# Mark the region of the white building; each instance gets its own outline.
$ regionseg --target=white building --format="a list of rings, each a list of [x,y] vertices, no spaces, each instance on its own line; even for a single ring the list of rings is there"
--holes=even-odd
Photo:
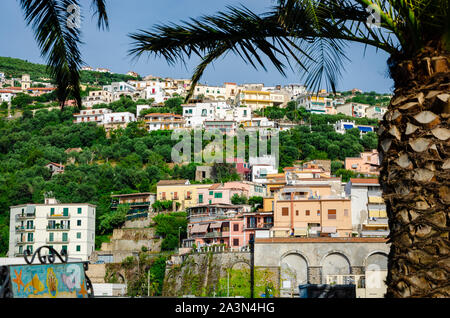
[[[359,129],[360,131],[361,136],[367,133],[368,132],[374,132],[374,127],[369,125],[360,125],[354,124],[356,123],[352,121],[340,120],[334,124],[334,128],[336,132],[341,134],[345,134],[346,131],[350,129],[355,128]]]
[[[278,166],[276,157],[273,155],[266,155],[259,157],[249,157],[249,163],[251,167],[252,172],[251,173],[251,182],[266,184],[267,182],[267,174],[278,174]]]
[[[67,203],[60,203],[53,198],[46,198],[44,204],[25,204],[10,207],[10,225],[9,248],[8,257],[21,257],[27,249],[32,253],[40,247],[45,245],[53,247],[58,252],[65,250],[70,257],[79,258],[84,261],[88,261],[89,257],[94,250],[95,246],[95,232],[96,206],[88,203],[79,203],[75,204]]]
[[[379,183],[377,179],[365,179],[351,178],[345,187],[346,195],[351,197],[351,204],[352,228],[354,232],[358,232],[362,237],[384,237],[389,234],[387,213],[386,212],[386,206],[382,197],[382,191]]]
[[[234,116],[233,108],[224,101],[219,101],[215,102],[210,102],[191,104],[186,104],[182,105],[183,109],[183,116],[186,121],[186,127],[196,128],[200,128],[204,126],[204,121],[223,120],[233,120]],[[237,114],[240,112],[236,112]]]
[[[83,106],[88,107],[86,108],[91,108],[95,105],[100,104],[108,104],[114,101],[113,93],[110,92],[105,90],[100,90],[98,91],[90,91],[88,96],[83,99]]]
[[[387,109],[387,107],[377,106],[368,106],[365,111],[365,115],[367,118],[374,119],[382,120],[385,113],[386,113]]]
[[[127,83],[122,81],[123,82],[114,82],[110,84],[112,85],[107,85],[103,86],[103,90],[112,93],[132,93],[136,91],[136,88],[130,84]]]
[[[172,130],[184,127],[185,122],[181,115],[174,114],[170,113],[153,113],[145,115],[145,120],[148,131],[159,130]]]
[[[5,102],[10,103],[16,94],[12,91],[5,89],[7,90],[0,90],[0,103]]]
[[[91,109],[81,110],[80,114],[76,114],[72,115],[75,117],[74,123],[90,122],[95,122],[98,124],[102,124],[104,120],[104,114],[108,114],[113,112],[109,109],[105,108],[101,108],[99,109]]]
[[[145,88],[145,98],[148,99],[154,99],[155,104],[156,103],[161,103],[167,100],[164,89],[165,84],[164,82],[154,81],[147,81],[147,85],[148,84]]]
[[[336,105],[336,109],[337,113],[341,113],[346,115],[348,116],[355,117],[359,118],[366,117],[366,109],[371,106],[370,105],[357,103],[346,103],[342,105]]]

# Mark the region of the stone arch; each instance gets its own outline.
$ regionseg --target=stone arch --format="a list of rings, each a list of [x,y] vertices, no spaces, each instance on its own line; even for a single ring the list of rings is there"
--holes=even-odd
[[[244,260],[238,260],[233,262],[232,262],[228,268],[231,270],[235,269],[239,269],[250,268],[250,263]]]
[[[320,264],[322,268],[322,283],[326,283],[327,276],[338,275],[347,275],[351,273],[351,263],[345,253],[341,251],[331,251],[325,255],[322,259]]]
[[[371,269],[371,265],[375,265],[378,267],[374,267],[374,269],[385,270],[387,270],[388,259],[388,255],[386,252],[377,250],[372,252],[368,254],[364,260],[364,266],[366,270],[370,270]]]
[[[308,270],[309,264],[308,258],[302,253],[298,251],[290,251],[281,255],[279,264],[280,268],[280,272],[281,288],[286,287],[284,288],[293,289],[296,293],[298,285],[305,284],[309,282],[308,275],[309,271]]]

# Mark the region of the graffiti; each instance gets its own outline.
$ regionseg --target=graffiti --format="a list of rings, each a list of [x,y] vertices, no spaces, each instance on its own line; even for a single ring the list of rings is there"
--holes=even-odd
[[[11,281],[13,294],[14,298],[84,298],[88,297],[84,268],[82,263],[60,264],[24,265],[10,266],[10,272],[13,273]]]

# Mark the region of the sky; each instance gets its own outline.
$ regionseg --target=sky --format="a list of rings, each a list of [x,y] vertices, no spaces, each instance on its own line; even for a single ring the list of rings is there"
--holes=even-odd
[[[148,75],[177,78],[190,78],[198,60],[193,58],[185,66],[178,64],[171,66],[163,59],[144,56],[137,61],[127,54],[132,42],[128,35],[142,29],[147,30],[156,24],[165,23],[174,23],[227,9],[227,5],[243,5],[257,13],[265,12],[274,4],[274,0],[139,0],[106,0],[110,24],[109,32],[100,30],[96,27],[96,20],[91,9],[89,0],[80,0],[83,19],[81,26],[82,40],[81,52],[84,63],[92,67],[105,67],[116,73],[136,72],[143,76]],[[393,81],[387,76],[387,53],[359,44],[349,44],[345,51],[350,61],[345,63],[345,69],[336,89],[342,91],[357,88],[367,91],[375,91],[381,93],[392,93]],[[257,71],[230,52],[228,55],[209,66],[201,79],[201,83],[221,86],[224,82],[249,83],[263,83],[267,86],[284,85],[291,83],[302,83],[300,70],[286,70],[287,76],[283,76],[267,62],[267,72],[259,67]],[[37,63],[45,64],[45,60],[41,56],[32,31],[24,21],[23,13],[17,0],[2,0],[0,7],[0,56],[14,57]]]

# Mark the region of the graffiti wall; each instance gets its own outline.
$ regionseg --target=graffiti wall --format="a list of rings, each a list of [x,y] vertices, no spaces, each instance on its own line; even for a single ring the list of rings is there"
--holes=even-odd
[[[82,263],[62,263],[60,264],[26,265],[9,266],[11,278],[11,282],[13,293],[15,298],[87,298],[88,294],[84,269]]]

